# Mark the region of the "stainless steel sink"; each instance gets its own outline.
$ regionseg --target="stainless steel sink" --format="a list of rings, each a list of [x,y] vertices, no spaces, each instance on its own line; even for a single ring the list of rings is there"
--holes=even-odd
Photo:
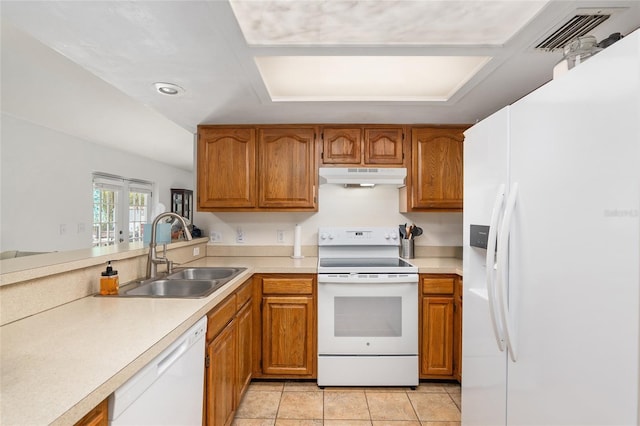
[[[138,281],[127,284],[120,288],[119,297],[179,298],[201,298],[206,297],[229,282],[236,276],[246,270],[246,268],[227,267],[205,267],[199,268],[198,267],[181,269],[163,278]]]
[[[180,279],[189,280],[219,280],[223,279],[230,280],[245,270],[247,268],[224,267],[203,267],[199,268],[186,268],[165,277],[170,280]]]
[[[163,279],[160,279],[149,282],[145,282],[128,290],[121,291],[122,296],[142,297],[191,298],[200,298],[208,296],[227,282],[228,280],[221,281],[217,280]]]

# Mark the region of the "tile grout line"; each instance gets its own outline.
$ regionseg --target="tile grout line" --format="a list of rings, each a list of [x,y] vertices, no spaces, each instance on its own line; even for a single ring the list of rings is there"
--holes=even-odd
[[[274,426],[277,422],[277,420],[280,408],[282,403],[282,399],[284,392],[285,383],[284,382],[282,388],[280,392],[280,396],[278,400],[278,406],[276,410],[274,420],[273,422]]]
[[[366,390],[363,391],[365,397],[365,401],[367,408],[368,415],[370,424],[373,424],[373,421],[368,399]]]
[[[409,395],[409,392],[405,392],[405,395],[409,401],[411,406],[413,410],[417,420],[420,425],[422,424],[422,422],[418,414],[416,407],[415,408],[414,403],[412,400]]]

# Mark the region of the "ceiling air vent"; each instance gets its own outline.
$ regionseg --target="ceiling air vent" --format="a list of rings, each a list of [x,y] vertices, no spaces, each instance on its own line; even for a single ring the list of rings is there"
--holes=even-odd
[[[607,20],[612,15],[608,14],[577,14],[569,20],[557,30],[540,42],[535,48],[549,51],[562,48],[569,43],[578,37],[586,35],[603,22]]]

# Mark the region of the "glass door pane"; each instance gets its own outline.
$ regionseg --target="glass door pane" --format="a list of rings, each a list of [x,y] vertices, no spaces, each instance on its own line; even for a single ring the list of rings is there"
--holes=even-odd
[[[334,336],[339,337],[398,337],[402,335],[402,297],[335,297]]]

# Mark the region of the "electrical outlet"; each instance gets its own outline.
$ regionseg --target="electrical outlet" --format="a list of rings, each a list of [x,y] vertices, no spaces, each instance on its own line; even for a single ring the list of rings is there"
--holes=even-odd
[[[59,227],[59,234],[62,235],[66,235],[67,231],[67,225],[65,224],[60,224]]]
[[[236,235],[236,242],[239,243],[244,243],[245,241],[245,235],[242,229],[241,228],[237,228]]]
[[[222,233],[217,231],[211,231],[210,234],[210,241],[214,243],[217,243],[222,242]]]
[[[276,231],[277,237],[277,242],[280,243],[284,243],[284,231],[282,230],[278,230]]]
[[[200,253],[200,248],[198,247],[194,247],[193,250],[193,256],[198,256]]]

